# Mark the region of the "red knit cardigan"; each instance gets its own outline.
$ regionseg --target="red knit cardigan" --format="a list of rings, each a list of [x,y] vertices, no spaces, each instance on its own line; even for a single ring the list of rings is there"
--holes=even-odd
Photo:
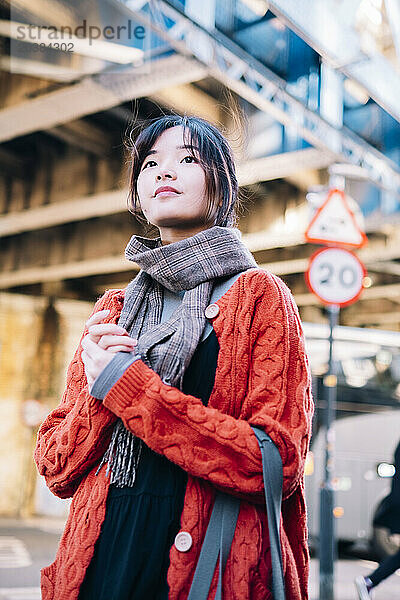
[[[98,463],[108,445],[115,420],[119,416],[128,428],[151,448],[182,468],[189,474],[180,529],[189,532],[194,542],[188,552],[180,552],[172,545],[168,578],[170,600],[186,600],[212,509],[216,487],[242,499],[235,535],[223,580],[225,598],[232,600],[270,600],[271,567],[267,524],[264,504],[261,453],[249,423],[263,427],[278,447],[283,463],[283,494],[281,538],[287,597],[291,600],[307,599],[308,561],[306,519],[303,479],[304,464],[309,442],[313,405],[311,395],[311,379],[297,307],[288,289],[280,279],[260,268],[245,271],[218,301],[219,314],[211,321],[220,346],[214,386],[206,408],[199,399],[163,383],[156,373],[140,360],[133,363],[101,402],[89,394],[79,346],[68,370],[66,389],[60,404],[47,418],[39,430],[35,458],[40,473],[53,493],[62,498],[73,496],[70,512],[55,560],[50,566],[42,569],[42,600],[76,600],[104,520],[109,482],[104,467],[95,475]],[[124,290],[108,290],[96,304],[93,311],[109,308],[108,322],[117,322],[123,305]],[[209,598],[214,598],[218,570],[217,566]]]

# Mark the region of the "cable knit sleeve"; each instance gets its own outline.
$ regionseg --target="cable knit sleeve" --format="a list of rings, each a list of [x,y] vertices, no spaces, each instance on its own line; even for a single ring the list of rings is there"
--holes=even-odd
[[[49,489],[56,495],[63,498],[72,496],[85,473],[96,463],[107,447],[116,417],[98,400],[89,394],[84,367],[81,357],[81,340],[87,333],[86,327],[74,356],[68,368],[66,386],[61,402],[58,407],[49,414],[39,429],[34,458],[40,474],[44,476]],[[121,291],[109,290],[96,303],[92,313],[105,309],[110,309],[110,313],[104,322],[117,322],[120,310],[117,298]]]
[[[207,480],[216,486],[236,494],[253,497],[263,492],[261,452],[250,424],[262,426],[276,444],[282,457],[284,478],[284,498],[292,493],[302,477],[310,432],[312,409],[310,376],[298,311],[290,292],[282,281],[259,268],[249,281],[234,285],[235,293],[231,290],[218,302],[224,316],[223,302],[230,295],[228,311],[247,311],[242,318],[249,323],[247,334],[234,342],[234,333],[243,326],[237,322],[241,315],[229,316],[237,324],[232,327],[231,339],[223,341],[231,346],[223,356],[231,358],[232,364],[224,364],[224,359],[219,359],[218,366],[226,372],[237,370],[239,362],[248,361],[246,395],[241,401],[238,419],[211,407],[214,390],[208,407],[204,407],[200,400],[162,382],[159,376],[140,359],[132,364],[110,390],[103,401],[105,406],[122,419],[127,427],[155,451],[164,455],[192,475]],[[249,296],[249,285],[254,291],[254,299],[248,310],[241,305],[240,290],[247,286],[246,296]],[[221,389],[218,394],[227,397],[233,392],[229,389]]]

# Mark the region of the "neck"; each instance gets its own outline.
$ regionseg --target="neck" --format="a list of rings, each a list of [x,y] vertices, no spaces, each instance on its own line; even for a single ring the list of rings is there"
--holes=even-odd
[[[214,224],[210,224],[207,226],[205,225],[179,230],[175,228],[159,228],[162,245],[166,245],[172,243],[191,237],[200,232],[211,228]]]

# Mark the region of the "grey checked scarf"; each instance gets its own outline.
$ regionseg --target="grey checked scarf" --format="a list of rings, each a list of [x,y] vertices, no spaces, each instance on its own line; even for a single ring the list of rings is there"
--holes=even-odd
[[[184,373],[190,362],[200,340],[206,323],[205,310],[209,303],[215,279],[228,276],[257,266],[256,261],[240,239],[241,235],[239,229],[214,226],[190,237],[163,246],[160,237],[153,239],[133,235],[125,251],[126,258],[137,263],[141,270],[126,288],[123,308],[118,323],[128,331],[130,336],[138,340],[135,352],[140,355],[141,359],[159,375],[164,383],[182,389]],[[110,482],[118,487],[133,486],[143,443],[124,427],[122,421],[118,420],[114,428],[110,444],[98,468],[108,461],[107,473],[111,470]],[[185,291],[182,301],[167,322],[161,323],[164,287],[174,292]]]

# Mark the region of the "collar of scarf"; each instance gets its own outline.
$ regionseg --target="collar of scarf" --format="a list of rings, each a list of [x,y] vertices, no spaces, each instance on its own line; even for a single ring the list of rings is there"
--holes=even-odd
[[[257,266],[256,261],[240,239],[241,235],[239,229],[214,226],[190,237],[163,246],[160,237],[153,239],[133,235],[124,253],[127,259],[137,263],[141,269],[138,274],[126,288],[123,308],[118,323],[126,329],[132,337],[138,340],[135,352],[140,355],[141,359],[159,375],[164,383],[182,389],[184,373],[191,360],[202,335],[206,323],[205,310],[209,303],[214,281]],[[110,444],[99,467],[108,462],[107,474],[111,470],[110,482],[118,487],[133,486],[142,444],[133,434],[126,430],[121,420],[117,420]],[[177,293],[184,290],[183,300],[167,321],[161,322],[164,288]]]

